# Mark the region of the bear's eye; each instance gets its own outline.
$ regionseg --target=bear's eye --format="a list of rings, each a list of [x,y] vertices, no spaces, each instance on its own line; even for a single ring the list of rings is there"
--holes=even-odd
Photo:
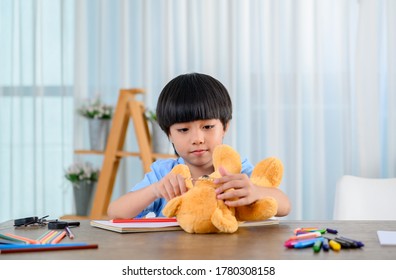
[[[199,176],[199,180],[204,181],[212,181],[215,179],[213,178],[212,178],[208,175],[204,175],[200,177]]]

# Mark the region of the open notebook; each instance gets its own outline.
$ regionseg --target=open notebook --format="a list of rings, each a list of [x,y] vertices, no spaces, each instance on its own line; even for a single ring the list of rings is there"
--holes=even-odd
[[[116,223],[111,220],[91,220],[90,224],[91,226],[111,231],[122,233],[154,232],[173,231],[182,230],[178,223],[175,219],[171,219],[151,218],[146,223],[145,219],[139,219],[125,220],[125,222],[122,222],[118,219]],[[248,222],[241,222],[239,227],[247,227],[262,226],[278,224],[280,220],[273,218],[262,221]]]

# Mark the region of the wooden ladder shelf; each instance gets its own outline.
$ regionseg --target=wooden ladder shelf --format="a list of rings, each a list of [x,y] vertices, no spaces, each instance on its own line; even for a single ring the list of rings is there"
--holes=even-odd
[[[134,88],[132,89],[121,89],[119,95],[106,147],[102,166],[91,210],[89,217],[73,216],[63,216],[62,219],[107,219],[107,209],[110,202],[117,173],[120,159],[127,156],[136,156],[141,158],[144,173],[150,172],[150,166],[156,158],[170,158],[176,156],[169,154],[158,154],[152,152],[151,138],[147,122],[145,118],[145,105],[134,97],[138,94],[144,93],[144,89]],[[127,152],[123,150],[128,124],[130,119],[132,119],[139,149],[139,152]],[[100,151],[94,151],[78,150],[74,153],[81,154],[104,154]]]

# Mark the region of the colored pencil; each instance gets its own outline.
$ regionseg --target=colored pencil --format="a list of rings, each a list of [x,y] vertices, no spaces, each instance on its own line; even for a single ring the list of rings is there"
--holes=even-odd
[[[52,234],[47,235],[41,242],[41,244],[49,244],[53,238],[57,235],[59,231],[55,230],[52,230],[54,231],[50,233]]]
[[[3,239],[14,242],[19,243],[27,244],[27,242],[19,239],[13,238],[9,236],[2,234],[0,234],[0,238]]]
[[[68,250],[92,249],[94,249],[98,248],[97,244],[76,245],[70,244],[70,246],[66,246],[63,244],[52,244],[50,245],[41,245],[33,246],[25,245],[25,247],[21,248],[16,248],[2,249],[0,250],[0,254],[19,253],[30,252],[47,251]]]
[[[68,235],[70,239],[74,239],[75,236],[74,235],[70,228],[68,226],[66,227],[65,228],[65,229],[67,233],[67,235]]]
[[[88,245],[88,243],[84,242],[79,242],[77,243],[67,243],[49,244],[14,244],[4,245],[0,245],[0,250],[5,249],[9,249],[28,248],[41,248],[52,247],[71,246],[77,246]]]
[[[112,222],[115,223],[145,223],[162,222],[177,222],[177,219],[175,218],[136,218],[134,219],[113,219]]]
[[[18,240],[24,241],[30,244],[38,244],[41,243],[37,240],[35,240],[28,238],[24,237],[9,233],[6,233],[5,235],[15,239],[20,239]]]
[[[50,243],[52,244],[56,244],[60,242],[66,235],[67,232],[64,230],[63,230],[57,235],[56,235],[54,239],[52,239]]]
[[[57,232],[55,230],[51,230],[45,233],[41,236],[38,239],[38,241],[41,243],[39,244],[44,244],[44,241],[51,235],[55,233],[53,232]]]

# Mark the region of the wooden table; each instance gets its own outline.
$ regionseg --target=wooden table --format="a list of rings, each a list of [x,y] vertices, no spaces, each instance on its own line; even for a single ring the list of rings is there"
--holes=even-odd
[[[79,227],[73,229],[76,239],[65,239],[61,242],[84,242],[98,244],[99,249],[64,251],[36,252],[9,254],[0,255],[0,260],[45,260],[49,259],[56,260],[149,260],[280,260],[396,260],[396,246],[381,246],[377,237],[377,230],[383,230],[396,231],[396,221],[293,221],[281,220],[279,225],[269,225],[260,227],[240,228],[235,234],[190,234],[180,231],[121,234],[97,228],[91,227],[88,220],[84,220]],[[293,233],[294,228],[313,226],[337,229],[340,234],[363,242],[365,246],[360,249],[343,249],[338,252],[333,251],[314,253],[312,248],[300,249],[287,249],[283,244]],[[12,233],[35,239],[47,231],[47,227],[32,229],[14,229],[12,220],[0,224],[0,233]]]

